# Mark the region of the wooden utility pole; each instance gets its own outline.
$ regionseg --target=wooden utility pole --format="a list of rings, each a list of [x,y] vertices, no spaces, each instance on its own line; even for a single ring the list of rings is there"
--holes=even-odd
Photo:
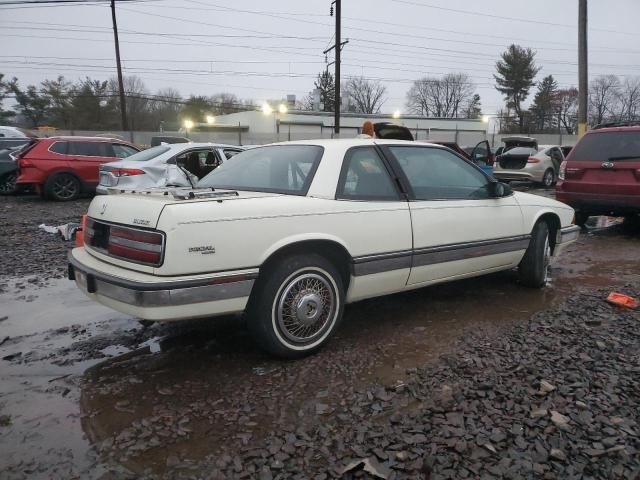
[[[587,39],[588,35],[587,28],[587,0],[579,0],[578,51],[579,74],[578,91],[578,137],[580,137],[586,132],[587,124],[588,102],[588,52]]]
[[[335,25],[335,81],[334,126],[334,133],[337,135],[340,131],[340,110],[341,106],[340,95],[340,74],[341,52],[342,45],[341,44],[341,0],[336,0],[335,3],[336,8],[335,11],[336,16]]]
[[[111,0],[111,8],[113,28],[114,34],[115,48],[117,67],[117,72],[119,88],[120,105],[121,115],[121,127],[123,132],[128,130],[125,95],[121,65],[120,55],[118,34],[115,7],[115,0]]]

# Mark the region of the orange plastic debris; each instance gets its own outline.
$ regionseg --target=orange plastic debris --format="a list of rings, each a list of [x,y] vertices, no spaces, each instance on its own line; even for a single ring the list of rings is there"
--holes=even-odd
[[[80,229],[76,230],[75,235],[75,243],[76,247],[82,247],[84,244],[84,233],[86,222],[86,216],[88,215],[84,214],[86,215],[82,215],[81,225]]]
[[[607,302],[624,307],[633,309],[637,308],[639,304],[638,300],[632,297],[619,293],[615,292],[611,292],[607,298]]]

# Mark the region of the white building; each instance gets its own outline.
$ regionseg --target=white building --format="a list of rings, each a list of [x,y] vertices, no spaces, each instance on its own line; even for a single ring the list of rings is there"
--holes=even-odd
[[[282,113],[275,109],[267,115],[261,111],[247,111],[218,116],[212,126],[206,129],[218,135],[234,135],[237,144],[239,136],[243,144],[258,144],[275,141],[296,140],[319,138],[332,138],[334,130],[334,114],[330,112],[290,111]],[[378,122],[393,122],[408,127],[416,139],[427,140],[457,141],[464,145],[486,139],[486,124],[480,119],[462,119],[428,118],[410,115],[401,115],[395,119],[393,115],[342,113],[340,124],[340,137],[353,137],[360,133],[360,129],[365,121]],[[193,138],[205,132],[194,130]]]

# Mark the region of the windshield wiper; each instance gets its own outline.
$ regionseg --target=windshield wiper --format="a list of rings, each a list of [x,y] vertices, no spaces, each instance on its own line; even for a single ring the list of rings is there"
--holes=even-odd
[[[618,161],[625,160],[640,159],[640,154],[636,155],[631,155],[623,156],[611,157],[607,159],[610,161]]]

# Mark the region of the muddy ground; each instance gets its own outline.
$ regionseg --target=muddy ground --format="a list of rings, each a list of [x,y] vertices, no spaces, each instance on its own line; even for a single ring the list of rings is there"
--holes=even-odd
[[[0,327],[0,478],[346,478],[363,475],[362,467],[388,478],[638,478],[640,371],[638,313],[620,310],[603,301],[612,288],[640,297],[640,235],[604,218],[593,224],[553,266],[551,284],[541,291],[519,287],[513,271],[348,305],[342,326],[328,347],[313,357],[293,362],[276,361],[255,350],[240,317],[142,328],[135,320],[92,303],[64,279],[66,242],[36,229],[39,223],[56,224],[76,221],[88,203],[57,204],[21,197],[0,199],[0,243],[12,253],[2,259]]]

